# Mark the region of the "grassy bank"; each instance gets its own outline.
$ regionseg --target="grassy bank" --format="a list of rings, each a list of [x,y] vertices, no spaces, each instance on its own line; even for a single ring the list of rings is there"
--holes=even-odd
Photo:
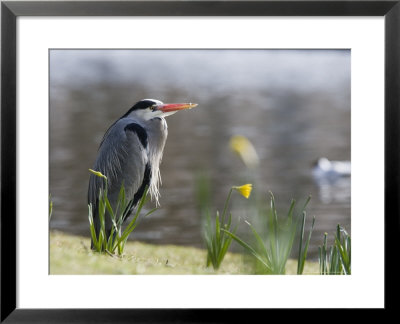
[[[170,245],[155,245],[138,242],[127,242],[124,257],[119,257],[95,253],[90,250],[90,238],[75,236],[56,231],[50,231],[50,274],[176,274],[180,275],[185,274],[254,274],[253,264],[243,255],[228,252],[219,270],[215,271],[205,266],[207,251],[202,249]],[[318,264],[306,262],[304,274],[318,274]],[[296,274],[297,261],[288,260],[286,274]]]

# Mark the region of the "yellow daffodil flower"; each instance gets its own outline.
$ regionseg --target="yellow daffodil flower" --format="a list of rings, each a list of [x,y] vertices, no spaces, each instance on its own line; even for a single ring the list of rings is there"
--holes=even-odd
[[[258,166],[259,162],[259,158],[257,153],[254,147],[250,141],[245,137],[241,135],[234,135],[230,140],[230,147],[233,152],[237,154],[241,158],[243,162],[248,168],[252,168]]]
[[[248,199],[251,193],[252,189],[252,184],[244,184],[246,185],[232,187],[236,190],[243,196],[247,199]]]

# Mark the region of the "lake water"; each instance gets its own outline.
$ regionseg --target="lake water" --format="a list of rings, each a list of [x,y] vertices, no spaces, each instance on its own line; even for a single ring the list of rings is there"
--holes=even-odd
[[[323,234],[327,232],[332,240],[337,223],[351,231],[351,178],[343,178],[336,181],[316,181],[311,172],[313,161],[323,156],[333,160],[350,160],[351,151],[350,104],[350,51],[346,50],[51,50],[50,57],[50,191],[53,201],[53,217],[49,227],[67,232],[89,236],[87,210],[88,168],[92,167],[100,141],[106,129],[138,100],[145,98],[153,98],[168,102],[195,102],[200,105],[192,110],[181,112],[167,118],[169,134],[161,167],[162,179],[160,209],[142,221],[133,233],[132,239],[159,244],[173,244],[203,247],[201,214],[196,204],[196,178],[200,171],[209,175],[211,183],[213,207],[221,210],[230,187],[250,182],[255,186],[249,201],[238,195],[232,196],[232,215],[235,223],[240,222],[239,232],[244,236],[250,231],[244,220],[257,223],[249,207],[257,197],[269,204],[269,190],[274,193],[278,209],[283,217],[293,197],[301,203],[311,194],[312,198],[307,210],[309,226],[312,216],[317,216],[309,253],[312,258],[316,258],[317,246],[322,244]],[[237,134],[245,136],[252,142],[260,158],[260,167],[250,172],[242,162],[229,148],[230,137]],[[234,250],[242,250],[234,242]]]

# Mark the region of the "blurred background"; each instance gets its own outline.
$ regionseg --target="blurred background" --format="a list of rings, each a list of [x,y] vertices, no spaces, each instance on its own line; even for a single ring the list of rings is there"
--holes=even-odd
[[[203,247],[202,232],[203,221],[196,198],[199,175],[209,178],[211,193],[211,211],[222,210],[224,202],[231,186],[253,183],[254,189],[249,201],[238,195],[232,197],[232,214],[234,222],[240,222],[239,232],[246,233],[250,230],[243,220],[255,221],[248,205],[257,199],[269,206],[269,191],[273,191],[278,210],[282,216],[286,214],[292,198],[303,203],[308,196],[313,196],[307,208],[308,227],[312,216],[316,216],[315,227],[309,250],[309,256],[315,259],[325,231],[333,238],[337,223],[343,226],[351,233],[351,177],[324,178],[312,176],[313,163],[322,156],[332,160],[350,160],[351,149],[350,144],[351,55],[349,50],[50,50],[50,192],[53,202],[53,214],[49,228],[73,234],[89,236],[87,199],[88,169],[93,165],[99,144],[106,129],[138,100],[146,98],[158,99],[164,102],[194,102],[200,105],[194,109],[181,112],[167,118],[169,134],[161,167],[162,182],[160,203],[161,208],[143,220],[131,235],[132,239],[158,244],[173,244]],[[259,157],[259,167],[250,170],[230,148],[230,138],[240,134],[251,141]],[[155,205],[151,203],[146,206],[150,209]],[[232,248],[241,250],[235,243]]]

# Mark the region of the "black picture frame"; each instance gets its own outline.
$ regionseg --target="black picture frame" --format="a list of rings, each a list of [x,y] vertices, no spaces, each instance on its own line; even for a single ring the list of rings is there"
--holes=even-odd
[[[170,1],[2,1],[1,6],[1,242],[1,322],[10,323],[78,323],[99,322],[104,323],[115,322],[119,323],[136,322],[231,322],[239,318],[237,312],[260,312],[264,310],[241,310],[215,309],[210,315],[210,310],[178,309],[51,309],[17,309],[16,304],[17,299],[16,264],[16,155],[16,49],[17,41],[16,19],[20,16],[384,16],[385,22],[385,189],[385,309],[390,310],[396,306],[394,290],[398,281],[393,260],[398,253],[397,248],[391,241],[399,235],[400,222],[399,217],[399,159],[400,57],[400,0],[392,1]]]

